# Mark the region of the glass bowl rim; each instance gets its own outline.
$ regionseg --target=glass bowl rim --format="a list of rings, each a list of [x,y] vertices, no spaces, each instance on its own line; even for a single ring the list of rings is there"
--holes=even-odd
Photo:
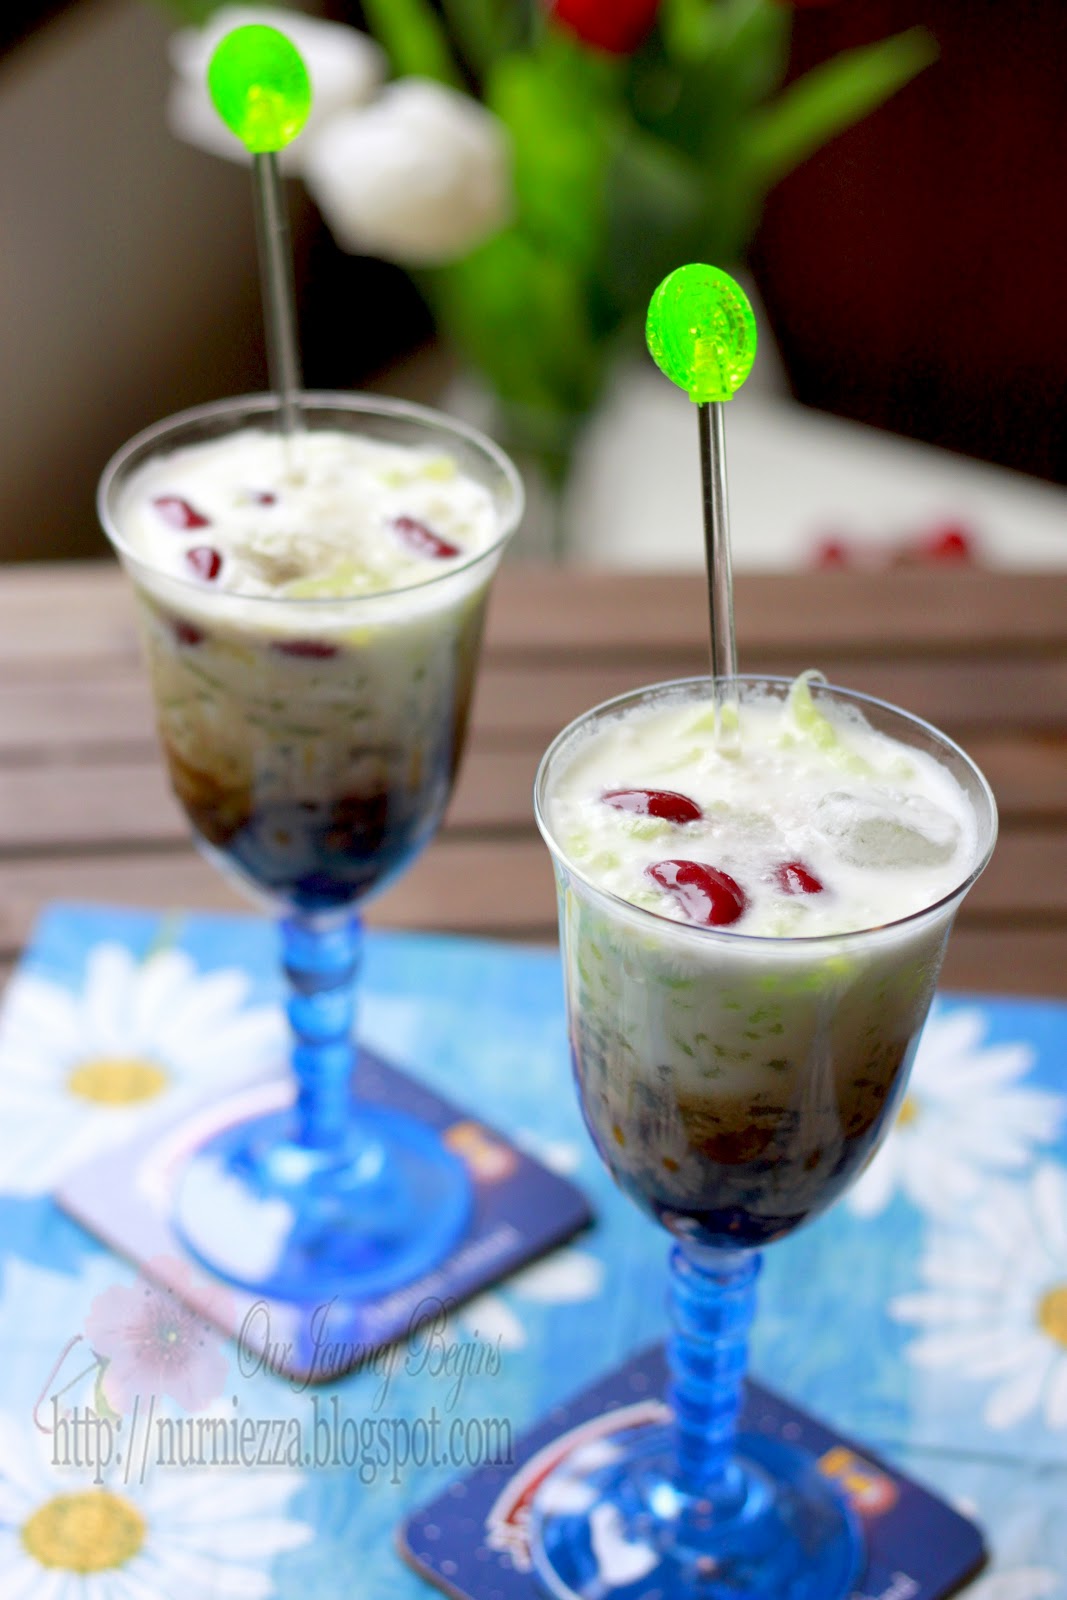
[[[172,413],[139,430],[114,452],[103,469],[97,488],[96,509],[102,529],[117,553],[135,568],[195,593],[200,600],[239,601],[243,605],[267,607],[334,608],[341,606],[365,606],[399,596],[417,596],[475,568],[487,558],[498,553],[517,528],[525,509],[525,492],[521,476],[508,454],[482,431],[443,412],[414,402],[360,391],[302,390],[297,398],[300,410],[330,410],[424,423],[441,434],[457,436],[495,464],[508,488],[510,500],[493,541],[465,560],[419,582],[357,595],[329,596],[248,595],[207,589],[201,580],[154,565],[130,545],[119,530],[112,514],[112,495],[124,469],[140,452],[188,426],[233,413],[281,415],[281,398],[268,391],[221,398]]]
[[[554,860],[610,908],[623,910],[650,927],[677,931],[683,940],[690,938],[726,949],[748,943],[749,947],[826,948],[899,930],[933,916],[964,897],[988,864],[997,841],[999,818],[994,792],[982,771],[962,747],[930,722],[880,698],[817,678],[816,689],[855,704],[892,713],[933,738],[940,746],[956,755],[974,776],[989,809],[989,839],[964,878],[956,886],[935,901],[907,915],[870,927],[835,933],[796,935],[755,935],[683,922],[636,904],[595,882],[573,862],[557,841],[548,822],[543,801],[550,766],[564,744],[586,723],[654,694],[701,686],[710,694],[714,683],[772,685],[788,688],[797,678],[775,674],[744,673],[718,680],[702,675],[668,680],[622,692],[588,709],[570,722],[554,737],[541,758],[533,785],[535,822]]]

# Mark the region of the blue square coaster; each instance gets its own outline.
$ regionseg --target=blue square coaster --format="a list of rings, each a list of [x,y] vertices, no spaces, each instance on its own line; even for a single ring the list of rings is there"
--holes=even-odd
[[[532,1569],[528,1533],[531,1501],[546,1477],[609,1430],[661,1424],[667,1416],[663,1400],[668,1377],[663,1345],[642,1351],[607,1378],[552,1411],[546,1419],[516,1443],[510,1462],[485,1465],[408,1518],[399,1535],[400,1551],[422,1576],[461,1600],[545,1600],[545,1592]],[[852,1600],[942,1600],[974,1575],[987,1559],[982,1535],[973,1523],[866,1448],[828,1427],[760,1385],[749,1382],[740,1421],[743,1429],[781,1438],[815,1457],[822,1471],[840,1483],[862,1523],[867,1549],[867,1566]]]
[[[255,1038],[250,1018],[266,1019],[268,1007],[238,1006],[224,1021],[226,986],[247,979],[247,998],[278,998],[280,988],[270,927],[243,918],[155,917],[140,913],[69,907],[54,909],[43,921],[14,985],[77,973],[84,989],[107,991],[106,967],[124,973],[126,1004],[114,1006],[104,1029],[107,1054],[78,1067],[90,1089],[98,1079],[144,1086],[179,1068],[158,1065],[165,1048],[145,1057],[145,1014],[169,981],[177,991],[183,975],[194,992],[183,1015],[213,1017],[215,1032],[231,1026],[235,1051],[247,1044],[247,1060],[230,1061],[224,1086],[167,1095],[158,1114],[138,1115],[129,1134],[63,1175],[54,1196],[71,1216],[155,1280],[162,1281],[277,1374],[304,1382],[330,1381],[365,1362],[370,1355],[561,1243],[593,1220],[583,1192],[487,1123],[374,1051],[362,1049],[357,1069],[358,1095],[370,1105],[401,1109],[435,1130],[467,1166],[474,1187],[474,1215],[453,1254],[428,1274],[378,1298],[296,1305],[226,1287],[225,1294],[189,1258],[171,1222],[176,1184],[189,1152],[221,1127],[289,1105],[295,1086],[284,1070],[286,1037],[280,1023],[273,1049],[264,1030]],[[139,990],[125,969],[156,965]],[[162,972],[161,957],[170,954],[173,972]]]

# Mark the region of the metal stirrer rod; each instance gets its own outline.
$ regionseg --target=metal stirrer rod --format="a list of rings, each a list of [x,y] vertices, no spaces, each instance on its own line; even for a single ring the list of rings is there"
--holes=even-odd
[[[729,523],[729,508],[723,406],[721,402],[702,402],[697,406],[700,447],[703,517],[708,588],[711,667],[716,708],[716,727],[719,747],[726,750],[738,748],[739,707],[736,683],[737,661]]]
[[[277,29],[265,24],[252,23],[232,29],[217,43],[206,72],[209,93],[218,115],[252,157],[254,211],[270,383],[278,399],[281,430],[291,473],[294,455],[286,443],[304,431],[300,406],[301,368],[298,346],[292,254],[287,211],[277,156],[304,128],[311,108],[311,83],[304,60],[289,38]]]
[[[260,268],[270,381],[272,388],[279,397],[283,432],[291,436],[302,427],[299,399],[302,383],[296,327],[295,291],[288,215],[275,152],[269,151],[253,156],[256,234]]]
[[[676,268],[657,288],[650,302],[645,329],[649,350],[657,365],[698,407],[703,516],[709,607],[711,667],[717,749],[723,754],[736,754],[740,749],[740,699],[738,690],[723,402],[730,400],[749,376],[756,354],[757,330],[752,308],[740,285],[721,269],[697,262]]]

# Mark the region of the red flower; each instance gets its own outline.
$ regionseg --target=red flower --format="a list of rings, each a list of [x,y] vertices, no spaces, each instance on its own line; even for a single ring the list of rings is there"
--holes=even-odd
[[[639,47],[655,23],[661,0],[549,0],[549,10],[554,20],[568,29],[589,46],[617,55],[629,54]]]

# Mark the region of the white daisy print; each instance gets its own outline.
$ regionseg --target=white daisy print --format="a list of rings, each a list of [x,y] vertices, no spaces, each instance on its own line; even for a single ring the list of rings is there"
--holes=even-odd
[[[8,1417],[0,1416],[0,1594],[7,1600],[175,1600],[264,1600],[277,1593],[270,1569],[276,1557],[309,1542],[313,1529],[287,1515],[289,1502],[303,1481],[299,1475],[275,1470],[253,1472],[193,1469],[150,1473],[142,1486],[135,1472],[129,1488],[117,1477],[99,1484],[54,1467],[37,1441]]]
[[[847,1202],[855,1213],[866,1218],[881,1213],[898,1191],[930,1215],[945,1216],[976,1200],[991,1176],[1024,1171],[1031,1163],[1037,1147],[1055,1142],[1067,1111],[1067,1098],[1025,1086],[1022,1082],[1032,1065],[1032,1051],[1024,1044],[983,1045],[986,1022],[981,1010],[968,1008],[933,1013],[921,1038],[907,1094],[888,1138],[851,1191]]]
[[[891,1301],[891,1315],[924,1330],[908,1349],[908,1359],[919,1368],[944,1369],[954,1379],[988,1384],[982,1415],[989,1428],[1004,1431],[1036,1411],[1052,1429],[1067,1429],[1067,1168],[1045,1163],[1027,1185],[994,1184],[974,1212],[967,1234],[946,1231],[933,1239],[919,1270],[926,1289]]]
[[[200,975],[190,957],[175,948],[158,950],[139,963],[123,945],[108,942],[91,950],[80,994],[28,972],[12,981],[0,1021],[0,1120],[6,1132],[0,1156],[0,1192],[28,1195],[49,1193],[66,1173],[98,1152],[125,1139],[145,1115],[221,1084],[237,1082],[284,1066],[286,1033],[281,1013],[274,1008],[247,1006],[248,977],[233,968]]]

